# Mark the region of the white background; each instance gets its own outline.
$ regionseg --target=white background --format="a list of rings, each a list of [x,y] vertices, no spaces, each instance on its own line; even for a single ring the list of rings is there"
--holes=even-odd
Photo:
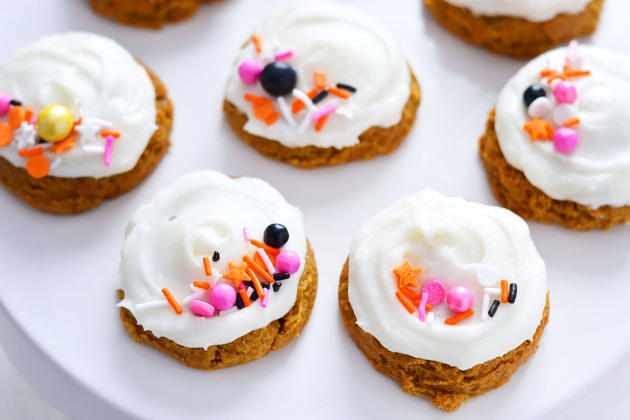
[[[19,47],[43,35],[73,29],[89,30],[115,38],[162,77],[176,106],[172,148],[153,175],[136,190],[83,215],[67,217],[47,215],[28,208],[0,188],[0,264],[0,341],[16,366],[41,394],[70,415],[80,418],[308,418],[491,418],[500,412],[513,418],[598,416],[627,418],[630,369],[630,260],[628,256],[630,230],[620,227],[607,232],[578,233],[531,222],[532,235],[548,267],[551,296],[551,317],[537,354],[502,388],[464,404],[456,413],[448,415],[432,407],[426,400],[402,393],[393,381],[376,372],[346,335],[337,308],[337,281],[353,233],[361,223],[394,200],[426,186],[485,203],[494,203],[477,154],[477,140],[503,83],[525,62],[497,56],[460,42],[436,24],[416,0],[342,0],[378,17],[398,38],[422,86],[422,102],[414,130],[397,153],[372,161],[307,172],[267,160],[235,138],[221,117],[223,86],[236,51],[262,17],[292,0],[229,0],[205,7],[191,20],[157,32],[121,26],[93,15],[84,1],[66,0],[2,2],[3,35],[0,39],[0,63]],[[133,342],[121,326],[115,306],[114,281],[124,228],[131,212],[179,174],[206,167],[235,175],[258,176],[268,180],[304,211],[306,228],[317,256],[320,286],[312,317],[301,337],[283,350],[251,364],[214,372],[193,371],[148,347]],[[625,36],[630,4],[620,0],[607,0],[598,34],[585,42],[630,54],[630,47]],[[45,407],[25,404],[29,390],[1,357],[0,361],[12,383],[2,383],[0,404],[9,407],[3,418],[24,418],[35,409],[34,418],[48,417]]]

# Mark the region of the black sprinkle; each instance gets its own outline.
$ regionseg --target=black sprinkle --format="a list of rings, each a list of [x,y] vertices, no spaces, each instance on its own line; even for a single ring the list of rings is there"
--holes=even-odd
[[[278,280],[273,283],[273,288],[274,292],[278,292],[280,288],[282,285],[282,281]]]
[[[22,102],[18,100],[14,99],[13,99],[11,100],[10,101],[10,105],[15,106],[21,106],[22,104]]]
[[[246,286],[254,288],[254,285],[252,281],[243,281],[243,284],[247,285]]]
[[[281,272],[273,274],[274,281],[275,280],[285,280],[289,278],[290,276],[291,275],[287,272]]]
[[[238,309],[243,309],[244,307],[244,303],[240,294],[241,293],[237,293],[236,298],[236,305]]]
[[[358,90],[356,88],[350,85],[342,83],[338,83],[336,86],[341,89],[343,89],[354,93]]]
[[[516,299],[517,293],[517,284],[515,283],[511,283],[509,287],[508,302],[510,303],[514,303]]]
[[[312,99],[313,104],[316,104],[321,101],[328,95],[328,91],[326,90],[324,90],[322,91],[314,97]]]
[[[261,286],[264,288],[269,289],[270,287],[270,283],[268,282],[261,282]]]
[[[496,299],[495,299],[491,305],[489,309],[488,314],[492,318],[495,314],[500,304],[500,301]]]
[[[216,262],[220,260],[220,253],[218,251],[214,251],[212,258],[213,261]]]
[[[47,143],[43,138],[39,138],[37,142],[38,143]]]
[[[256,301],[259,297],[257,292],[255,289],[252,294],[250,296],[250,301],[252,302]]]

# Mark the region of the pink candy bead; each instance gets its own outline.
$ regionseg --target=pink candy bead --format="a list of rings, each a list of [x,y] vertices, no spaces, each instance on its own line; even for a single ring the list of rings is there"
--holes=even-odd
[[[231,308],[235,304],[236,300],[236,292],[234,288],[228,284],[220,283],[213,287],[210,292],[210,304],[219,310],[226,310]]]
[[[558,103],[568,103],[570,104],[575,102],[578,96],[577,91],[575,84],[569,81],[561,81],[556,84],[554,88],[553,93]]]
[[[215,308],[211,305],[205,302],[198,300],[192,300],[190,303],[190,309],[193,314],[203,317],[212,317],[215,312]]]
[[[238,69],[239,75],[242,81],[246,84],[253,84],[257,83],[260,76],[262,72],[263,68],[262,64],[255,60],[251,59],[247,59],[240,64]]]
[[[559,127],[555,132],[553,138],[553,143],[556,150],[561,153],[571,153],[577,146],[579,142],[579,137],[577,132],[573,129],[569,127]]]
[[[301,263],[299,255],[295,252],[290,250],[282,250],[276,257],[276,269],[280,272],[288,272],[289,274],[293,274],[299,270]]]
[[[5,115],[9,112],[10,108],[10,100],[9,96],[2,92],[0,92],[0,116],[4,116]]]
[[[454,312],[461,313],[466,311],[472,307],[474,298],[472,292],[467,287],[461,286],[455,286],[449,290],[446,297],[447,303],[450,309]]]
[[[446,296],[446,289],[444,285],[441,281],[437,280],[430,280],[423,286],[422,291],[424,293],[428,293],[428,299],[427,303],[431,304],[433,306],[440,305],[438,304],[442,303]]]

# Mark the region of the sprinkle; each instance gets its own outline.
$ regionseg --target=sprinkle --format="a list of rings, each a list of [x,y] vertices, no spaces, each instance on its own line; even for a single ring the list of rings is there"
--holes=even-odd
[[[273,276],[274,280],[278,281],[285,280],[290,278],[290,273],[286,272],[281,272],[273,274]]]
[[[294,51],[292,50],[289,50],[276,54],[274,58],[276,61],[286,59],[291,57],[294,55]]]
[[[261,300],[261,306],[266,309],[270,293],[267,292],[267,294],[266,292]]]
[[[275,267],[273,265],[270,260],[268,256],[262,248],[257,249],[257,254],[259,255],[267,269],[267,270],[270,274],[274,274],[276,271]]]
[[[152,301],[139,304],[136,304],[135,307],[137,309],[147,309],[157,307],[161,307],[169,304],[168,303],[168,302],[164,300],[159,300],[157,301]]]
[[[274,292],[278,292],[280,288],[282,285],[282,281],[277,281],[273,283],[272,287],[274,291]]]
[[[255,34],[250,36],[250,38],[254,45],[257,53],[261,53],[262,51],[262,44],[260,38],[256,35]]]
[[[267,281],[271,283],[275,282],[274,281],[273,277],[257,264],[248,256],[244,256],[243,259],[247,264],[253,271],[261,276]]]
[[[266,98],[260,98],[261,100],[253,103],[252,111],[254,116],[259,119],[265,121],[267,124],[267,120],[271,118],[274,114],[274,107],[273,103],[270,99]]]
[[[490,297],[487,293],[483,295],[482,312],[482,320],[487,320],[488,318],[488,311],[490,303]]]
[[[256,302],[254,301],[258,300],[259,296],[257,292],[258,291],[253,290],[249,296],[251,302]],[[249,293],[249,290],[248,291]]]
[[[502,303],[506,303],[508,300],[509,291],[508,290],[508,284],[507,280],[501,280],[501,297],[500,299]]]
[[[258,103],[262,103],[266,101],[268,99],[257,95],[251,94],[245,94],[244,97],[244,99],[251,102],[255,104]]]
[[[4,147],[10,144],[12,140],[13,136],[13,133],[11,128],[8,123],[0,123],[0,147]]]
[[[24,121],[27,121],[25,122],[30,123],[33,117],[33,110],[29,108],[28,107],[25,111],[24,116]]]
[[[278,105],[283,116],[290,126],[295,127],[296,125],[295,121],[284,97],[281,96],[277,98]]]
[[[203,257],[203,263],[204,269],[206,276],[212,276],[212,271],[210,262],[208,257]]]
[[[321,131],[326,122],[328,118],[328,115],[326,115],[318,120],[315,125],[314,129],[316,130],[314,131]]]
[[[104,162],[106,166],[110,166],[111,165],[112,153],[114,137],[110,135],[108,136],[107,136],[105,149],[104,156]]]
[[[295,89],[291,92],[297,99],[294,100],[292,104],[292,113],[296,114],[302,109],[306,106],[307,108],[311,110],[315,108],[312,100],[318,93],[318,89],[312,89],[306,94],[299,89]]]
[[[512,304],[514,303],[517,295],[517,284],[515,283],[511,283],[509,287],[508,302]]]
[[[240,282],[238,288],[239,290],[244,289],[248,288],[246,283],[252,283],[248,281],[246,282]],[[253,282],[252,285],[253,287]]]
[[[179,315],[182,313],[182,309],[178,302],[175,299],[168,288],[163,288],[162,291],[168,302],[176,313]]]
[[[335,112],[336,108],[334,105],[329,105],[327,107],[317,111],[311,117],[312,121],[317,121],[322,118]]]
[[[350,85],[342,83],[339,83],[335,86],[338,88],[346,90],[350,92],[354,93],[358,90],[356,88]]]
[[[10,105],[15,106],[21,106],[22,104],[22,102],[16,99],[13,99],[9,101]]]
[[[75,137],[71,136],[63,140],[55,143],[54,145],[50,147],[50,151],[55,153],[57,154],[61,154],[66,152],[74,147],[74,138]]]
[[[229,271],[227,273],[223,274],[223,278],[230,280],[234,282],[235,287],[238,287],[241,282],[250,279],[246,272],[247,264],[243,264],[237,265],[231,262],[228,262]]]
[[[244,289],[240,289],[236,297],[236,306],[239,310],[244,308],[244,302],[242,297],[241,292],[244,292],[246,296],[246,290]]]
[[[247,272],[250,278],[251,278],[258,296],[263,297],[265,296],[262,286],[258,278],[253,271],[249,268],[248,267]]]
[[[539,119],[535,117],[523,126],[524,130],[530,134],[531,141],[542,140],[548,140],[553,138],[554,132],[553,128],[549,122],[545,120]]]
[[[577,55],[578,41],[576,40],[571,40],[568,45],[567,50],[567,54],[565,58],[565,61],[567,64],[571,62],[575,59]]]
[[[566,81],[568,80],[568,77],[563,74],[555,72],[549,76],[547,80],[547,83],[551,84],[553,81],[558,79]]]
[[[418,306],[418,313],[419,319],[423,322],[427,321],[426,320],[426,306],[429,294],[428,292],[422,292],[422,297]]]
[[[318,103],[328,96],[328,90],[323,90],[320,92],[314,97],[312,99],[313,104],[317,104]]]
[[[44,148],[42,147],[35,147],[37,148],[29,149],[25,149],[21,150],[18,152],[19,156],[24,157],[29,157],[33,156],[40,155],[44,152]]]
[[[247,294],[246,290],[239,290],[238,294],[242,300],[242,303],[244,307],[246,307],[250,306],[251,302],[251,301],[248,295]]]
[[[15,130],[19,128],[24,120],[25,110],[20,106],[14,106],[9,110],[8,122],[11,129]]]
[[[488,314],[490,317],[494,317],[495,314],[500,304],[500,301],[496,299],[495,299],[489,309]]]
[[[278,119],[280,117],[280,113],[279,112],[275,112],[272,114],[267,118],[264,121],[267,126],[273,125]]]
[[[348,91],[335,87],[331,87],[328,89],[330,93],[341,98],[346,99],[350,97],[350,93]]]
[[[304,118],[302,122],[298,128],[298,133],[304,133],[306,130],[310,125],[311,121],[311,117],[313,114],[318,109],[314,108],[313,108],[308,110],[308,112]]]
[[[117,139],[120,137],[120,132],[112,130],[110,130],[104,129],[106,130],[102,130],[100,134],[101,134],[102,137],[107,138],[108,136],[112,136]]]
[[[473,315],[474,313],[473,309],[469,309],[466,311],[458,314],[450,318],[448,318],[443,322],[447,325],[454,325]]]
[[[57,157],[56,157],[50,165],[50,170],[52,170],[56,168],[61,162],[61,158]]]
[[[216,262],[220,260],[220,253],[218,251],[214,251],[212,258],[213,261]]]
[[[402,288],[407,286],[418,287],[417,277],[419,276],[423,269],[413,269],[410,265],[408,261],[405,261],[402,266],[398,267],[393,270],[394,275],[398,278],[398,287]]]
[[[82,148],[85,151],[91,153],[96,153],[100,154],[104,153],[105,149],[103,146],[93,145],[83,145]]]
[[[208,282],[200,281],[194,281],[193,284],[194,287],[204,289],[208,289],[210,288],[210,284]]]
[[[50,169],[50,164],[48,160],[42,155],[38,155],[29,158],[26,163],[26,169],[29,175],[35,178],[41,178],[45,176],[49,173]]]
[[[250,241],[250,237],[248,228],[247,227],[243,227],[242,232],[243,230],[243,234],[245,241]]]
[[[414,313],[416,309],[407,299],[401,292],[397,290],[395,293],[396,296],[400,302],[406,309],[409,313],[413,314]]]
[[[317,89],[321,90],[325,89],[326,85],[326,74],[323,72],[319,71],[315,71],[314,74],[314,84]]]
[[[409,289],[405,287],[399,289],[404,295],[412,299],[419,299],[422,297],[421,296],[420,292],[414,291]]]
[[[249,239],[250,243],[255,246],[263,249],[268,253],[275,256],[279,254],[280,250],[276,248],[274,248],[264,243],[254,239]]]
[[[499,296],[501,293],[501,289],[499,288],[485,288],[484,291],[487,294],[491,296]]]
[[[580,123],[580,119],[576,117],[574,118],[572,118],[566,121],[565,121],[563,125],[566,127],[570,127],[576,125]]]

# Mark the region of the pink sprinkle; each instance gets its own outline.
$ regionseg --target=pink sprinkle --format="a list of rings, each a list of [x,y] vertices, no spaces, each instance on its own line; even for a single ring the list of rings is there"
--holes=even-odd
[[[204,302],[200,300],[193,300],[190,304],[190,309],[193,314],[203,317],[212,317],[215,312],[215,308],[211,304]]]
[[[418,316],[420,320],[420,321],[425,322],[426,320],[426,306],[429,295],[429,293],[427,292],[423,292],[421,298],[418,308]]]
[[[246,287],[243,282],[240,282],[238,288],[240,290],[245,290],[246,288]]]
[[[111,165],[113,146],[114,138],[112,135],[108,135],[106,139],[106,143],[104,155],[104,162],[106,166],[110,166]]]
[[[267,308],[268,298],[270,294],[270,289],[267,289],[264,296],[261,300],[261,305],[263,308]]]
[[[243,227],[243,234],[245,241],[249,242],[250,241],[250,237],[249,232],[247,227]]]
[[[267,269],[271,274],[275,274],[276,273],[276,269],[275,268],[271,262],[268,256],[264,250],[258,247],[257,252],[265,264],[265,265]]]
[[[287,50],[287,51],[280,53],[276,54],[274,58],[276,59],[274,60],[281,60],[289,58],[293,56],[294,55],[294,51],[292,50]]]
[[[576,54],[578,46],[578,41],[574,39],[574,40],[570,41],[568,45],[567,52],[567,56],[565,57],[565,61],[568,65],[576,56]]]
[[[32,125],[36,125],[37,121],[37,118],[36,117],[32,117],[30,121],[31,126]]]
[[[332,105],[329,106],[320,110],[316,112],[312,115],[312,121],[317,121],[323,117],[328,115],[336,111],[336,106]]]

